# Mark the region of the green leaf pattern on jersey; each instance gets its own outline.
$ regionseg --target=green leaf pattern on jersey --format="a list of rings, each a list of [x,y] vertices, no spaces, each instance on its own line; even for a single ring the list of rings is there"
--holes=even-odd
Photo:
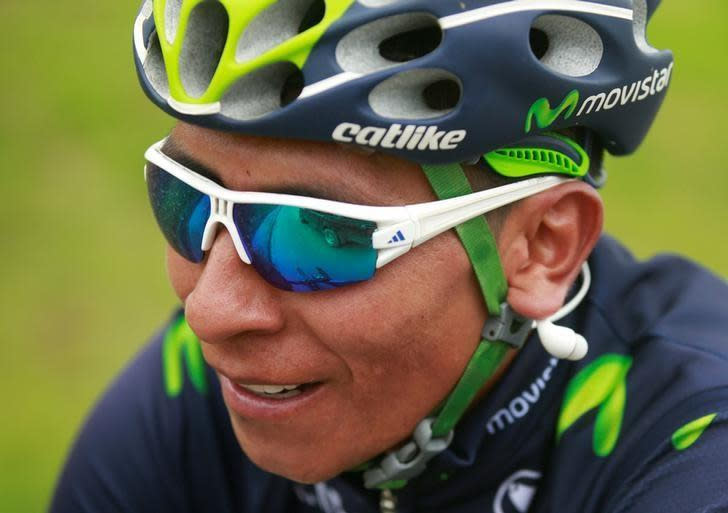
[[[567,430],[583,416],[598,407],[593,436],[593,450],[597,456],[606,457],[611,453],[617,442],[621,428],[626,400],[626,376],[632,364],[632,357],[616,354],[605,354],[595,360],[579,372],[568,384],[557,426],[557,443]]]
[[[717,414],[713,413],[694,420],[686,424],[674,432],[671,438],[672,444],[675,449],[679,451],[685,450],[694,444],[713,421]]]
[[[180,314],[170,325],[164,337],[162,352],[164,383],[166,392],[169,397],[176,397],[183,391],[185,368],[191,383],[200,394],[206,394],[207,390],[206,370],[199,340],[187,323],[183,314]]]

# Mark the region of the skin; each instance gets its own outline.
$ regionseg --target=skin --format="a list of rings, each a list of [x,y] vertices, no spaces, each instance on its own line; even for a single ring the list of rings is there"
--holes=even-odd
[[[241,447],[250,459],[263,469],[306,484],[324,480],[367,460],[407,439],[416,425],[451,391],[480,340],[480,331],[487,316],[484,303],[467,256],[453,231],[444,233],[378,270],[373,280],[335,290],[310,293],[289,293],[272,287],[238,257],[227,231],[221,228],[204,262],[195,265],[168,249],[168,270],[173,289],[184,304],[188,323],[201,340],[205,360],[222,375],[249,377],[245,383],[291,384],[315,381],[324,382],[318,398],[302,414],[280,420],[243,418],[229,409],[231,422]],[[244,137],[181,124],[173,132],[174,146],[215,173],[225,187],[238,190],[265,191],[297,190],[361,204],[396,205],[436,200],[422,172],[412,163],[380,154],[369,155],[332,144]],[[499,250],[510,285],[509,302],[522,314],[540,319],[556,311],[601,231],[601,201],[596,193],[583,183],[569,183],[518,203],[508,215],[498,236]],[[483,393],[500,377],[496,376],[483,388]]]

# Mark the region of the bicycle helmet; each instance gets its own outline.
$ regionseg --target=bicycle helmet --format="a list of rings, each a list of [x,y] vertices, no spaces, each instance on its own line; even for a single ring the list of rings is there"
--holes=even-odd
[[[243,2],[224,0],[144,0],[134,28],[135,62],[144,92],[167,113],[193,124],[242,133],[360,144],[424,164],[464,162],[539,132],[580,125],[596,133],[605,149],[615,155],[631,153],[643,140],[663,100],[673,69],[672,53],[651,48],[645,38],[646,25],[660,0],[480,0],[466,4],[455,0],[256,0]]]

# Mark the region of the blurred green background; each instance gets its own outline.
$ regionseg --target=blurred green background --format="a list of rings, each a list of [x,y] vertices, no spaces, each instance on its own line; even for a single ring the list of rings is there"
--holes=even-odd
[[[0,172],[4,202],[0,202],[2,262],[0,390],[6,391],[0,435],[0,513],[44,511],[67,450],[88,409],[115,374],[167,316],[176,302],[165,280],[162,241],[148,209],[142,177],[142,151],[171,127],[172,121],[146,101],[136,83],[131,54],[131,27],[138,2],[48,1],[2,0],[0,7],[0,80],[4,97],[0,130]],[[674,48],[677,62],[671,90],[654,130],[637,156],[609,161],[610,180],[604,192],[607,205],[607,228],[643,258],[663,250],[686,254],[724,276],[728,275],[728,151],[724,129],[728,114],[726,96],[728,42],[725,25],[728,15],[726,0],[670,1],[661,8],[649,32],[654,46]]]

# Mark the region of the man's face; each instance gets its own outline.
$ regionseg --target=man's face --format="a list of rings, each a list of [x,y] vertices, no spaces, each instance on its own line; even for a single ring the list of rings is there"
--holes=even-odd
[[[467,256],[452,231],[442,234],[378,270],[372,280],[334,290],[308,293],[287,292],[272,287],[238,257],[227,231],[222,227],[203,263],[194,264],[168,249],[169,278],[179,298],[184,302],[188,323],[201,340],[205,359],[218,373],[235,434],[245,453],[262,468],[301,482],[317,482],[360,464],[407,438],[420,420],[427,416],[452,389],[477,345],[486,311]],[[180,124],[171,135],[182,152],[215,173],[220,183],[230,189],[248,191],[283,191],[369,205],[396,205],[430,201],[436,199],[419,167],[384,155],[365,155],[335,145],[240,137]],[[261,397],[239,385],[284,385],[307,384],[297,396],[281,399]]]

